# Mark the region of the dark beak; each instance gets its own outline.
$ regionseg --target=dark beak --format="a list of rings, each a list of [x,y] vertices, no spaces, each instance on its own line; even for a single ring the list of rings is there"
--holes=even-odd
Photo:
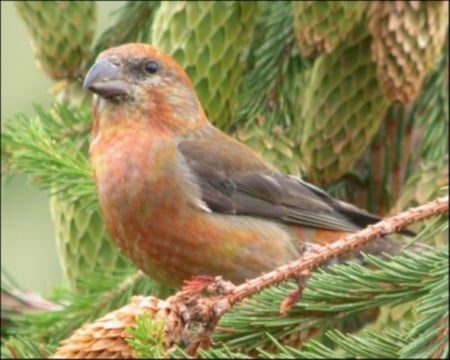
[[[130,96],[130,85],[122,78],[121,67],[114,64],[107,60],[100,60],[91,67],[85,78],[83,85],[83,90],[89,90],[104,98],[110,99],[110,98]]]

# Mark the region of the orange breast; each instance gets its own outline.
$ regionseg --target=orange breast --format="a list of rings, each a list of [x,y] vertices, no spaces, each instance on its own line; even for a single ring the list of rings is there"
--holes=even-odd
[[[285,225],[265,220],[250,217],[209,213],[193,205],[189,198],[196,185],[186,181],[186,175],[180,168],[176,145],[167,139],[163,138],[154,139],[150,134],[122,131],[117,133],[105,134],[91,149],[91,159],[95,175],[100,204],[107,228],[115,241],[125,254],[129,256],[140,269],[160,281],[172,285],[179,285],[182,281],[193,275],[221,275],[228,279],[238,283],[293,260],[299,255],[299,244]]]

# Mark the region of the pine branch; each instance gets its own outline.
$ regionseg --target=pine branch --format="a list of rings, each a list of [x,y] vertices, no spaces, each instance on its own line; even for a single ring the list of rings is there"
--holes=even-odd
[[[166,358],[169,353],[163,346],[164,340],[164,331],[165,323],[162,321],[157,321],[147,314],[144,314],[136,316],[136,328],[132,327],[128,327],[127,331],[131,338],[127,340],[127,344],[134,350],[137,358]]]
[[[417,306],[414,311],[420,321],[410,322],[406,327],[406,331],[384,329],[382,334],[369,330],[364,332],[360,335],[345,335],[338,331],[330,331],[325,335],[338,347],[337,351],[314,340],[309,342],[300,350],[289,348],[284,349],[284,355],[305,357],[309,358],[318,356],[335,358],[342,356],[346,357],[389,358],[446,358],[448,353],[448,257],[446,253],[442,252],[430,255],[439,261],[432,266],[424,274],[423,280],[416,285],[422,288],[423,294],[418,298]],[[422,269],[423,258],[420,256],[409,264],[413,267],[409,270]],[[414,274],[410,270],[408,274]],[[400,268],[401,274],[405,275]]]
[[[60,286],[54,289],[54,294],[49,298],[55,303],[61,305],[61,310],[24,316],[15,319],[17,327],[21,329],[20,333],[51,344],[57,343],[83,324],[101,316],[107,312],[125,305],[133,294],[153,294],[163,297],[167,296],[173,291],[166,287],[157,284],[140,272],[133,269],[117,270],[115,274],[110,273],[94,272],[90,279],[86,279],[84,286],[90,289],[88,293],[81,295]]]
[[[99,356],[108,350],[108,356],[114,356],[113,348],[120,344],[121,354],[130,354],[132,350],[123,348],[125,341],[138,347],[138,352],[143,351],[148,355],[159,349],[160,353],[182,356],[187,353],[172,347],[180,341],[191,343],[189,332],[193,330],[190,326],[195,319],[188,316],[187,312],[194,304],[188,301],[183,304],[176,302],[174,296],[164,301],[151,297],[134,297],[130,304],[90,324],[85,325],[64,342],[57,352],[57,356]],[[345,270],[349,265],[340,265],[335,267],[339,274],[322,272],[323,282],[313,276],[309,284],[310,289],[295,310],[301,311],[286,319],[280,318],[278,322],[297,323],[296,334],[301,335],[300,326],[311,317],[317,317],[316,307],[332,313],[340,313],[335,308],[334,296],[339,293],[341,298],[345,298],[346,290],[327,293],[323,290],[337,287],[333,280],[337,278],[347,277],[346,282],[357,292],[370,298],[381,295],[388,300],[393,298],[392,293],[383,295],[385,277],[395,273],[397,278],[389,279],[388,283],[398,290],[398,298],[403,297],[402,287],[405,279],[417,289],[419,301],[428,297],[434,299],[439,298],[440,303],[445,303],[449,299],[441,296],[445,290],[441,287],[435,287],[437,283],[444,283],[448,280],[443,275],[448,269],[448,251],[438,251],[431,253],[417,255],[413,257],[409,254],[394,259],[409,266],[396,268],[394,263],[385,268],[386,262],[375,269],[363,269],[363,275],[369,274],[380,283],[376,292],[360,291],[360,283],[354,281],[354,276],[346,274]],[[264,348],[254,348],[255,336],[236,334],[237,338],[241,337],[246,346],[241,346],[240,355],[254,349],[263,354],[268,344],[276,344],[281,355],[289,353],[293,356],[309,357],[313,354],[328,354],[334,358],[340,355],[361,357],[365,356],[388,357],[394,353],[398,356],[399,352],[410,342],[404,333],[392,332],[382,336],[378,333],[370,331],[357,337],[344,337],[336,330],[325,334],[335,344],[340,345],[339,350],[315,341],[307,342],[300,351],[278,343],[279,333],[273,332],[270,326],[273,322],[269,318],[263,323],[267,313],[254,313],[251,317],[255,327],[253,331],[259,331],[266,340],[262,339],[257,343]],[[214,349],[198,352],[204,357],[208,358],[222,354],[235,354],[237,344],[229,341],[223,344],[217,340]],[[165,323],[164,337],[151,337],[146,330],[150,327],[161,335],[161,323]],[[135,323],[142,314],[149,314],[152,320]],[[308,296],[316,297],[316,302],[308,305]],[[248,312],[235,313],[236,317],[250,316]],[[131,333],[139,335],[133,342],[130,337]],[[448,304],[446,308],[438,307],[436,312],[446,311]],[[322,295],[317,293],[318,288],[322,290]],[[418,312],[427,315],[419,308]],[[272,304],[278,300],[271,299]],[[265,324],[262,330],[257,329]],[[145,349],[145,344],[151,348]],[[348,303],[347,308],[353,306]],[[419,337],[423,337],[422,330]],[[391,345],[385,348],[386,343]],[[403,281],[398,283],[400,277]]]
[[[79,200],[84,201],[87,207],[96,206],[97,202],[95,189],[89,164],[86,155],[80,148],[80,144],[86,144],[88,137],[88,126],[91,122],[90,113],[85,109],[73,109],[63,104],[54,104],[50,111],[45,111],[36,105],[37,116],[32,119],[20,114],[16,119],[7,122],[1,136],[2,144],[2,175],[8,175],[20,173],[28,176],[43,189],[51,190],[53,194],[57,193],[70,200]]]
[[[293,284],[284,285],[278,289],[272,288],[263,292],[250,301],[232,311],[223,318],[214,339],[233,349],[243,349],[250,350],[267,345],[267,332],[283,343],[299,345],[310,337],[317,335],[318,329],[337,328],[349,330],[352,319],[364,321],[364,313],[381,306],[405,304],[418,299],[429,292],[428,288],[424,289],[424,285],[435,286],[437,281],[442,279],[443,274],[433,274],[436,268],[445,269],[447,264],[445,252],[422,255],[407,254],[382,260],[371,256],[365,257],[366,267],[355,263],[323,269],[313,274],[299,304],[290,311],[288,317],[280,316],[277,305],[296,288]]]
[[[282,124],[286,114],[283,105],[283,95],[289,94],[291,98],[296,96],[293,92],[292,82],[296,82],[301,67],[307,66],[304,60],[300,58],[298,51],[294,45],[294,34],[292,25],[292,8],[290,2],[277,3],[265,2],[251,50],[250,69],[243,77],[241,86],[242,92],[242,101],[237,117],[252,120],[262,113],[279,113],[282,109],[282,116],[276,116],[276,124]]]
[[[413,107],[411,115],[415,123],[416,132],[421,132],[420,136],[416,140],[420,150],[420,158],[426,162],[437,162],[441,161],[448,155],[449,93],[448,78],[449,74],[448,45],[447,39],[447,45],[443,50],[441,57],[434,70],[426,79],[421,95]]]
[[[335,242],[321,249],[316,249],[310,254],[302,257],[301,261],[298,261],[279,268],[275,271],[253,280],[247,282],[243,285],[236,287],[229,299],[230,305],[234,304],[248,297],[252,294],[257,293],[266,288],[296,275],[306,270],[310,271],[332,260],[340,255],[353,251],[366,245],[372,240],[403,229],[409,225],[443,213],[448,212],[448,196],[439,198],[434,201],[416,208],[411,209],[392,217],[381,221],[364,229]]]
[[[429,271],[429,277],[435,280],[423,284],[423,288],[426,293],[418,302],[416,312],[423,315],[421,321],[411,328],[407,336],[407,345],[400,351],[403,358],[447,358],[449,351],[448,337],[449,329],[449,278],[448,267],[444,268],[438,267]]]
[[[55,348],[54,346],[47,345],[39,343],[36,341],[24,336],[19,336],[9,339],[4,345],[2,342],[1,355],[1,359],[22,359],[26,358],[31,359],[46,359],[54,352]]]
[[[188,282],[182,291],[164,301],[153,298],[134,298],[133,309],[140,309],[151,304],[150,315],[165,322],[165,336],[164,343],[167,351],[172,345],[185,340],[189,333],[190,341],[187,352],[194,355],[200,347],[209,347],[209,337],[223,315],[244,299],[256,294],[266,287],[279,283],[304,270],[311,270],[335,257],[380,235],[385,235],[411,223],[447,211],[448,197],[407,211],[345,238],[344,244],[332,245],[305,255],[297,261],[236,287],[222,280],[209,281],[205,278],[198,278]],[[445,251],[432,251],[428,252],[419,254],[410,253],[387,262],[370,256],[366,257],[367,263],[376,269],[371,271],[356,264],[331,269],[313,276],[315,283],[309,282],[310,292],[305,292],[299,307],[300,313],[294,314],[297,318],[280,318],[278,324],[263,314],[253,315],[258,303],[246,304],[252,308],[247,310],[252,319],[252,325],[260,328],[260,333],[254,332],[239,338],[251,343],[250,348],[255,344],[263,345],[253,334],[263,335],[270,326],[298,326],[294,331],[299,332],[298,318],[308,319],[308,313],[313,319],[312,326],[324,325],[320,321],[324,314],[331,313],[338,318],[386,304],[396,304],[406,302],[426,296],[435,286],[436,281],[442,281],[442,269],[448,269],[448,257]],[[75,332],[71,339],[65,340],[59,352],[64,351],[68,345],[72,350],[77,340],[93,336],[92,332],[109,318],[117,316],[112,313],[100,320]],[[200,295],[203,289],[218,295],[207,298]],[[275,296],[260,302],[260,305],[266,303],[273,305]],[[131,320],[138,314],[134,311],[127,316]],[[120,325],[120,329],[131,325],[127,322]],[[242,328],[242,324],[234,324],[233,329]],[[227,346],[238,346],[231,341],[227,341]],[[245,311],[237,318],[242,319],[245,315]],[[99,347],[95,346],[95,351],[99,351]]]
[[[16,282],[6,272],[2,267],[1,273],[2,277],[1,290],[1,335],[4,336],[9,332],[14,332],[15,330],[13,325],[16,318],[24,313],[52,311],[61,309],[61,306],[47,300],[35,293],[27,292],[20,288]]]
[[[91,61],[86,62],[89,67],[100,52],[110,47],[130,42],[141,42],[150,43],[150,31],[153,20],[153,16],[159,5],[159,1],[146,1],[142,2],[134,1],[127,1],[122,7],[116,10],[113,14],[117,16],[117,20],[106,30],[102,33],[94,48]]]
[[[126,315],[127,323],[119,316],[102,328],[95,322],[77,333],[88,336],[88,329],[106,332],[97,332],[93,342],[105,351],[112,351],[117,343],[142,355],[166,355],[183,358],[190,354],[172,346],[180,340],[195,350],[198,344],[208,346],[208,336],[215,330],[215,348],[198,352],[201,357],[248,357],[247,352],[264,358],[283,357],[399,357],[448,357],[448,254],[443,251],[406,255],[385,260],[364,257],[371,270],[357,264],[341,265],[313,273],[300,301],[284,316],[279,314],[280,305],[299,288],[290,282],[277,288],[273,286],[301,272],[306,275],[335,256],[356,249],[339,244],[305,255],[306,264],[297,263],[225,293],[205,298],[185,292],[169,301],[153,298],[162,319],[171,320],[165,323],[165,337],[161,337],[161,323],[153,322],[154,318],[135,316],[148,307],[148,297],[135,302],[134,313]],[[69,200],[80,200],[90,206],[96,206],[97,202],[86,152],[91,119],[89,111],[60,105],[47,112],[38,107],[36,120],[19,116],[16,121],[8,123],[2,139],[2,174],[22,173],[31,177],[40,187],[62,195]],[[258,116],[264,117],[264,131],[268,134],[296,120],[296,99],[301,98],[297,87],[308,78],[307,64],[298,54],[293,37],[291,4],[266,2],[256,37],[249,54],[249,70],[242,82],[242,102],[240,116],[252,122]],[[56,342],[80,325],[124,304],[132,294],[150,293],[161,296],[169,293],[135,272],[119,272],[112,274],[93,274],[82,286],[92,289],[92,294],[81,296],[61,288],[56,290],[53,299],[65,307],[62,311],[23,317],[17,323],[18,332],[2,349],[2,355],[16,357],[46,357],[56,346]],[[448,57],[427,82],[423,96],[406,123],[398,124],[399,131],[391,137],[412,129],[412,120],[424,128],[421,158],[441,163],[448,149],[448,114],[448,86],[444,72],[448,72]],[[119,10],[116,23],[103,33],[92,52],[90,64],[100,51],[120,43],[135,41],[149,42],[153,14],[160,2],[129,2]],[[357,335],[348,336],[338,331],[325,332],[326,328],[347,330],[346,322],[379,306],[401,304],[412,300],[417,301],[416,318],[408,321],[406,329],[390,329],[382,334],[369,330]],[[386,161],[383,172],[369,174],[368,183],[379,174],[381,183],[397,171],[396,193],[403,175],[396,166],[404,163],[401,142],[396,140],[392,158],[394,167],[388,170]],[[358,247],[371,238],[390,231],[400,223],[386,223],[350,237]],[[440,235],[448,229],[448,218],[443,216],[431,220],[418,237]],[[322,335],[321,341],[308,341],[300,351],[284,344],[301,344],[317,334]],[[111,338],[99,336],[114,333],[115,344],[108,342]],[[388,195],[388,189],[380,187],[379,197]],[[127,345],[121,336],[131,336],[133,340]],[[410,221],[417,221],[421,214],[411,214]],[[73,100],[77,96],[67,92],[67,97]],[[112,314],[124,314],[124,307]]]

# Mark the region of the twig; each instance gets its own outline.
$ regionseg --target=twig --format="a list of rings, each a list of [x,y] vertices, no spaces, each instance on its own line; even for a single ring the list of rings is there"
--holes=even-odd
[[[427,219],[436,215],[448,212],[448,196],[445,196],[423,205],[411,209],[381,221],[374,225],[370,225],[366,228],[343,238],[311,253],[307,253],[299,259],[286,265],[280,267],[273,271],[251,280],[235,288],[227,297],[230,304],[230,307],[248,297],[260,292],[264,289],[282,282],[304,271],[317,269],[321,265],[339,256],[363,247],[376,238],[387,235],[405,228],[414,223]]]
[[[449,333],[448,320],[448,315],[447,317],[443,319],[439,322],[438,326],[443,328],[443,330],[439,332],[433,341],[434,344],[438,344],[442,342],[442,343],[435,351],[432,355],[431,358],[435,359],[442,358],[443,354],[448,343],[444,340],[449,338],[448,337]]]
[[[369,226],[362,230],[347,236],[329,245],[319,248],[315,247],[314,250],[304,254],[300,259],[278,268],[273,271],[248,281],[241,285],[234,287],[230,287],[229,293],[211,298],[196,296],[191,293],[179,292],[173,297],[189,303],[187,307],[189,314],[188,318],[195,321],[203,322],[205,330],[198,335],[200,347],[204,342],[205,334],[212,334],[221,317],[235,305],[265,289],[314,270],[335,258],[363,247],[373,240],[398,231],[414,223],[425,220],[431,217],[448,212],[448,195],[420,206],[413,208]],[[190,354],[195,354],[195,343],[190,345]],[[223,281],[219,276],[217,282]]]
[[[448,195],[421,206],[416,207],[386,219],[324,247],[316,248],[295,261],[238,286],[234,286],[220,278],[199,277],[188,282],[186,287],[166,300],[162,300],[152,297],[133,297],[132,304],[117,310],[106,315],[92,324],[86,324],[75,332],[71,337],[63,341],[62,345],[54,356],[61,358],[63,354],[69,354],[71,358],[80,357],[85,358],[90,355],[106,350],[114,352],[110,346],[109,342],[116,344],[119,340],[122,345],[121,350],[131,354],[130,349],[124,349],[125,343],[122,337],[126,328],[133,325],[136,316],[144,310],[155,319],[165,320],[165,347],[169,348],[176,344],[185,343],[187,338],[192,338],[187,348],[189,354],[196,355],[198,349],[208,347],[211,343],[210,339],[221,317],[239,302],[260,292],[264,289],[313,270],[337,257],[365,246],[371,241],[377,238],[400,230],[414,223],[425,220],[431,217],[448,212]],[[200,293],[207,290],[214,292],[213,296],[207,297]],[[110,323],[110,319],[114,319],[114,327],[104,325]],[[127,307],[132,309],[131,313],[126,311]],[[202,329],[198,331],[200,324]],[[91,343],[86,339],[92,339]]]

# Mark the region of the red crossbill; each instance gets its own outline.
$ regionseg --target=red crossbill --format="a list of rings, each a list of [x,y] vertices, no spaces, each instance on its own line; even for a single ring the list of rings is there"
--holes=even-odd
[[[90,150],[90,157],[101,209],[108,230],[119,247],[143,271],[151,277],[167,285],[178,286],[193,275],[220,275],[237,284],[299,258],[308,243],[324,245],[379,220],[378,217],[331,197],[320,189],[296,177],[284,175],[245,145],[235,140],[215,127],[209,122],[186,73],[171,57],[146,44],[126,44],[103,51],[84,79],[84,88],[94,92],[93,111],[94,122]],[[399,243],[381,237],[363,250],[369,253],[395,253],[399,248]]]

